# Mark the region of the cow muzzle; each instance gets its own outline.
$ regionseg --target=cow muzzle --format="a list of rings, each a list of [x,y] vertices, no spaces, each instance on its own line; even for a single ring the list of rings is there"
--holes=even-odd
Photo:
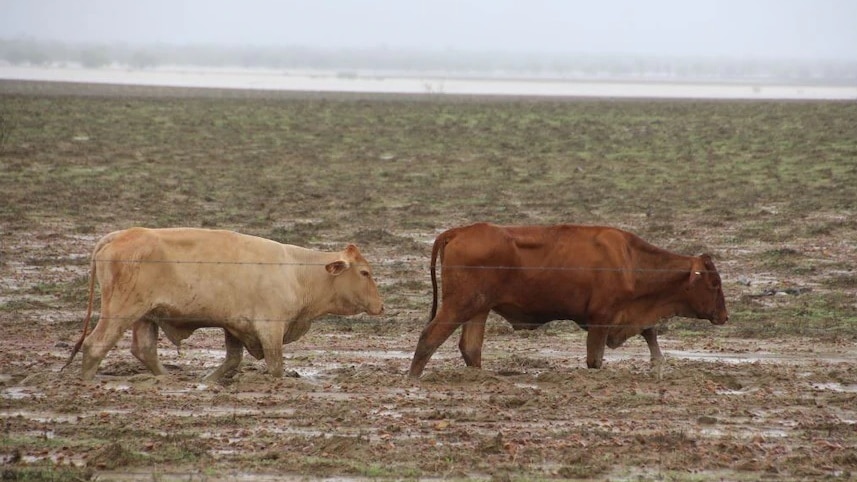
[[[369,315],[376,316],[383,314],[385,310],[384,307],[383,303],[380,304],[367,307],[366,311]]]
[[[712,324],[717,325],[721,325],[725,324],[728,320],[728,314],[724,313],[720,313],[716,314],[712,314],[709,318]]]

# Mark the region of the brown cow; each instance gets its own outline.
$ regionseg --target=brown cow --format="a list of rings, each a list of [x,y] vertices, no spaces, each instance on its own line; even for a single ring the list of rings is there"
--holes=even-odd
[[[307,332],[313,319],[326,314],[351,315],[366,312],[373,315],[381,314],[384,308],[368,264],[355,245],[348,245],[343,252],[321,252],[229,231],[186,228],[162,229],[134,228],[107,234],[95,246],[92,257],[88,309],[81,338],[75,346],[66,367],[83,346],[82,379],[91,380],[101,361],[126,330],[133,327],[132,353],[156,375],[166,374],[156,352],[159,326],[176,346],[197,329],[207,327],[223,328],[226,340],[226,361],[205,379],[215,380],[240,364],[244,346],[256,359],[265,359],[268,372],[276,377],[282,374],[282,345],[296,340]],[[87,336],[87,330],[93,307],[93,293],[96,276],[101,288],[101,317],[95,329]]]
[[[660,320],[674,316],[707,319],[718,326],[728,319],[720,277],[709,255],[684,256],[653,246],[632,233],[609,227],[569,225],[543,226],[503,226],[481,223],[447,230],[438,236],[433,245],[430,267],[433,291],[431,320],[421,333],[409,372],[411,377],[419,377],[435,350],[461,325],[460,352],[468,366],[481,367],[481,355],[486,319],[492,310],[510,322],[515,329],[531,329],[553,320],[573,320],[587,332],[587,367],[601,368],[605,345],[615,349],[633,335],[641,334],[647,342],[658,377],[663,357],[658,345],[655,326]],[[442,269],[442,303],[438,312],[436,263],[439,256]]]

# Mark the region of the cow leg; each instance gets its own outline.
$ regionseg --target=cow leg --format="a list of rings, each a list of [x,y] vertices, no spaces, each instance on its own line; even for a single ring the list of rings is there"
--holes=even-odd
[[[445,309],[447,305],[443,304],[434,319],[426,325],[420,336],[409,371],[409,376],[416,379],[420,376],[429,360],[438,347],[449,338],[450,335],[465,321],[473,316],[462,317],[458,317],[453,309]]]
[[[652,367],[655,372],[657,381],[661,381],[662,377],[664,358],[659,347],[657,339],[657,327],[650,327],[643,330],[641,334],[646,341],[650,351],[651,361]]]
[[[474,317],[462,325],[462,331],[459,344],[459,349],[466,364],[469,367],[481,368],[481,356],[484,337],[486,320],[489,312],[485,312]]]
[[[587,339],[587,364],[588,368],[601,368],[603,361],[603,357],[607,340],[608,330],[607,326],[598,326],[602,323],[594,323],[588,326]]]
[[[226,354],[226,358],[222,364],[213,372],[205,377],[203,381],[207,383],[211,383],[217,381],[230,371],[237,368],[240,364],[242,360],[244,347],[240,340],[231,334],[228,330],[224,330],[225,336]]]
[[[98,323],[94,330],[87,336],[82,345],[83,357],[81,375],[82,380],[92,380],[100,363],[109,351],[114,347],[125,331],[146,315],[146,310],[134,310],[112,309],[110,301],[102,301],[103,305],[107,305],[108,309],[102,309]]]
[[[281,333],[279,337],[267,337],[261,340],[262,347],[265,361],[266,361],[267,373],[277,378],[282,377],[283,371],[283,364],[282,341],[283,337]]]
[[[133,336],[131,351],[134,356],[139,360],[156,376],[166,375],[166,371],[158,359],[157,349],[158,335],[158,325],[152,321],[147,319],[139,319],[134,323],[132,332]]]

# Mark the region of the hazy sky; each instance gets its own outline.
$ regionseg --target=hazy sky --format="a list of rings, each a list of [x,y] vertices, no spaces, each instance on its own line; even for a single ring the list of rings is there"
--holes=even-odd
[[[599,53],[724,56],[738,58],[842,59],[857,60],[857,0],[314,0],[0,0],[0,39],[24,37],[71,42],[102,42],[287,46],[414,49],[510,52]]]

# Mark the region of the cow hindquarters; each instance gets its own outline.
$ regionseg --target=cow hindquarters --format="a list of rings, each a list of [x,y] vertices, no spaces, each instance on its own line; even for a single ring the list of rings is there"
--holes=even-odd
[[[447,340],[459,325],[473,317],[476,313],[468,313],[463,316],[459,314],[453,309],[449,308],[450,304],[444,303],[441,307],[436,315],[425,327],[420,336],[409,371],[409,376],[415,378],[419,377],[433,354],[440,345]]]
[[[228,330],[224,330],[225,336],[226,354],[226,358],[222,364],[214,371],[203,379],[207,383],[215,382],[221,378],[227,373],[232,370],[238,368],[243,357],[244,346],[240,340],[231,334]]]
[[[115,297],[103,295],[101,315],[96,327],[85,339],[82,346],[83,356],[81,375],[82,380],[92,380],[100,363],[106,355],[116,344],[124,332],[147,314],[149,307],[129,306],[124,306],[120,303],[113,302]]]

